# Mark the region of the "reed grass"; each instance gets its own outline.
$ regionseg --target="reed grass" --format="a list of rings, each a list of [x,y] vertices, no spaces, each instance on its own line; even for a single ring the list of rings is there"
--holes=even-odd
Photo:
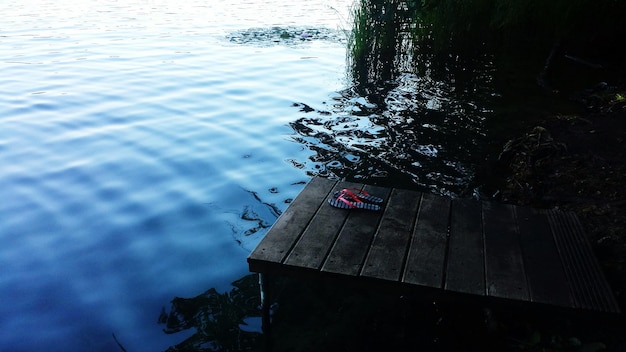
[[[621,43],[626,35],[626,28],[623,24],[622,16],[626,11],[626,1],[606,0],[463,0],[358,0],[352,11],[353,29],[348,42],[349,62],[355,81],[364,83],[392,78],[397,72],[407,69],[420,69],[420,62],[428,57],[434,62],[443,57],[471,57],[475,55],[483,55],[485,50],[501,56],[541,58],[542,62],[556,43],[562,43],[566,48],[592,54],[602,48],[609,56],[621,52]]]
[[[404,56],[413,54],[408,49],[411,42],[409,29],[412,23],[411,13],[405,1],[395,0],[363,0],[356,3],[352,11],[353,19],[353,29],[348,41],[349,65],[352,69],[353,78],[358,82],[364,84],[379,80],[387,80],[392,78],[403,62],[408,62]]]

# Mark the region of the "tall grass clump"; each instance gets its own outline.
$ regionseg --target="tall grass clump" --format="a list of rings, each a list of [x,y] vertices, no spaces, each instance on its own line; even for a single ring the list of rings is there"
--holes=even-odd
[[[407,5],[406,1],[394,0],[362,0],[357,2],[352,12],[353,22],[353,29],[348,41],[349,63],[354,80],[361,84],[365,84],[392,79],[405,61],[407,55],[411,55],[409,35],[412,22],[412,13]]]
[[[367,8],[363,2],[359,1],[353,10],[352,15],[354,20],[353,29],[348,38],[348,55],[349,65],[352,69],[353,75],[356,80],[360,80],[362,76],[367,81],[367,56],[371,49],[373,40],[372,36],[367,32],[368,24],[368,19],[371,17]]]
[[[626,28],[623,24],[623,15],[626,11],[626,0],[463,0],[358,0],[353,10],[353,30],[349,42],[349,57],[355,80],[363,83],[378,79],[390,79],[397,71],[407,68],[398,66],[413,59],[412,68],[419,68],[423,65],[426,57],[430,57],[431,63],[436,63],[442,59],[452,57],[469,58],[489,52],[504,60],[534,60],[537,67],[543,65],[546,57],[551,57],[555,52],[600,60],[618,61],[624,57],[621,43],[626,35]]]

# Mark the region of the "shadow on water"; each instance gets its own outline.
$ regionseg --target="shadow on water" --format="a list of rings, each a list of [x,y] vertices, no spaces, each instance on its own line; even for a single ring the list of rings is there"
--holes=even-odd
[[[480,307],[440,306],[431,301],[373,290],[335,285],[326,285],[294,279],[278,278],[272,281],[272,324],[271,343],[262,335],[259,287],[257,274],[250,274],[233,283],[234,288],[229,292],[219,293],[213,288],[193,298],[173,298],[169,312],[164,307],[158,320],[166,334],[173,334],[189,330],[194,331],[191,336],[166,351],[345,351],[365,351],[398,350],[408,348],[426,348],[438,350],[471,346],[489,347],[485,339],[488,332],[481,320],[484,316]],[[460,311],[477,320],[468,326],[469,318],[459,321],[454,318]],[[455,310],[454,316],[447,310]]]
[[[165,325],[163,331],[167,334],[173,334],[195,328],[194,334],[178,344],[167,349],[166,351],[238,351],[259,350],[261,338],[260,327],[260,298],[257,274],[252,274],[244,277],[232,283],[234,287],[230,292],[220,293],[213,288],[193,298],[181,298],[177,297],[172,300],[169,313],[164,307],[159,317],[158,322]]]
[[[219,293],[213,288],[193,298],[174,298],[169,312],[164,308],[159,317],[159,323],[165,325],[163,331],[169,335],[189,330],[194,333],[182,342],[168,348],[166,352],[243,351],[306,352],[327,351],[400,351],[415,350],[438,351],[476,351],[480,350],[515,351],[598,351],[607,349],[605,344],[621,335],[619,328],[597,328],[605,325],[602,317],[582,320],[575,315],[557,314],[549,311],[541,313],[500,306],[488,306],[460,301],[435,302],[420,296],[384,290],[374,287],[368,288],[334,284],[290,278],[276,278],[271,281],[271,335],[261,334],[261,314],[258,278],[255,273],[233,282],[234,288],[229,292]]]

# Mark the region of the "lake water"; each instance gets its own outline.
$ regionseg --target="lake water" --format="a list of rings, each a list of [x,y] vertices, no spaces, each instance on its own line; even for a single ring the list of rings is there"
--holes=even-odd
[[[174,297],[196,297],[211,288],[228,293],[232,282],[248,274],[246,257],[281,213],[314,175],[405,186],[455,196],[467,189],[484,140],[483,121],[489,109],[473,98],[487,100],[492,95],[489,75],[480,73],[476,85],[459,86],[452,76],[442,80],[406,74],[366,95],[353,87],[346,68],[346,40],[352,0],[267,1],[249,0],[210,1],[188,0],[140,1],[136,0],[36,1],[1,1],[0,48],[0,280],[0,351],[121,351],[116,339],[129,351],[161,351],[182,341],[195,329],[167,335],[157,321]]]
[[[247,274],[246,258],[279,214],[310,178],[311,166],[303,167],[314,152],[294,140],[290,123],[301,117],[301,103],[320,109],[346,87],[344,30],[351,2],[346,0],[293,2],[285,0],[173,1],[106,0],[68,1],[1,1],[0,48],[0,289],[0,351],[119,351],[113,333],[128,351],[159,351],[185,339],[184,334],[165,335],[156,319],[174,297],[192,297],[214,287],[221,291],[229,291],[231,282]]]

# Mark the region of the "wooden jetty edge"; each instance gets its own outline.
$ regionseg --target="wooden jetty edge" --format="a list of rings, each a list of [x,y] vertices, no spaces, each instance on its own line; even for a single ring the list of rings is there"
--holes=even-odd
[[[455,199],[407,190],[335,181],[315,176],[279,218],[248,258],[250,272],[282,276],[304,276],[311,275],[369,284],[385,284],[428,292],[434,296],[475,297],[533,303],[605,313],[620,313],[619,307],[595,257],[575,213],[538,209],[464,199]],[[327,201],[335,191],[355,187],[385,198],[381,211],[343,210],[330,206]]]

